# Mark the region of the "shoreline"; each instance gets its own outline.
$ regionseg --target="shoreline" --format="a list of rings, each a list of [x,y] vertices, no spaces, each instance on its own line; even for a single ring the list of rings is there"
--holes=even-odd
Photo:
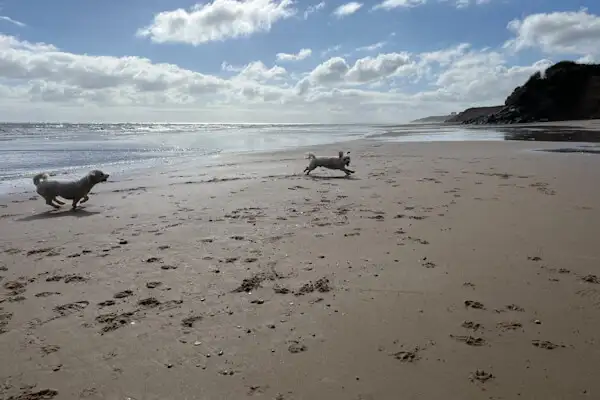
[[[565,121],[541,123],[529,123],[506,125],[463,125],[459,123],[435,123],[413,124],[381,126],[377,127],[393,130],[383,130],[378,134],[371,137],[353,138],[349,137],[339,141],[325,144],[315,144],[297,147],[290,147],[273,150],[245,151],[228,151],[215,154],[206,154],[199,156],[184,156],[185,160],[174,158],[167,165],[159,163],[150,165],[142,161],[129,165],[120,162],[106,165],[99,168],[104,168],[112,174],[119,173],[112,170],[116,169],[120,171],[121,175],[138,176],[151,169],[166,169],[171,168],[173,164],[189,165],[193,164],[197,168],[213,168],[219,165],[218,161],[209,161],[214,158],[222,158],[226,160],[233,158],[255,155],[261,157],[282,152],[291,153],[296,153],[324,148],[331,148],[336,145],[343,146],[348,143],[351,147],[355,142],[370,141],[380,141],[384,143],[395,142],[395,140],[390,140],[386,134],[392,133],[394,128],[409,128],[413,125],[417,127],[421,125],[425,126],[448,127],[469,130],[496,130],[500,133],[507,130],[514,131],[524,130],[528,128],[566,129],[580,129],[586,131],[600,131],[600,120],[586,120],[584,121]],[[0,183],[9,186],[0,193],[0,198],[21,195],[29,191],[24,187],[29,186],[29,177],[5,181]],[[85,167],[65,167],[65,171],[56,175],[74,177],[82,175],[86,169]],[[500,139],[480,139],[475,138],[458,141],[472,142],[492,140],[504,141]],[[426,143],[440,141],[446,142],[447,140],[428,137],[421,142]],[[18,184],[10,184],[18,181],[23,181]],[[422,141],[405,141],[413,143]]]
[[[235,179],[240,168],[257,163],[284,162],[288,163],[293,162],[301,164],[308,161],[304,158],[308,152],[315,152],[325,155],[330,153],[334,157],[339,148],[354,151],[359,148],[387,146],[425,146],[429,144],[440,145],[450,144],[454,146],[464,142],[465,147],[486,143],[508,143],[515,149],[531,151],[550,151],[557,155],[561,149],[589,145],[587,142],[554,142],[487,140],[406,142],[375,139],[355,139],[326,145],[313,145],[273,151],[242,152],[221,154],[217,155],[218,159],[210,164],[203,163],[199,165],[194,161],[187,160],[183,162],[168,164],[157,167],[140,168],[128,170],[122,174],[112,173],[109,182],[98,185],[91,191],[92,195],[98,192],[108,183],[113,190],[125,190],[128,182],[150,182],[158,177],[161,181],[165,175],[175,178],[193,178],[194,174],[175,175],[177,171],[190,171],[198,169],[202,171],[195,177],[211,177],[206,179],[226,180]],[[40,200],[32,183],[20,191],[4,193],[0,193],[0,207],[5,207],[12,203],[21,203],[25,201]],[[300,173],[301,169],[284,176]],[[61,179],[60,175],[52,178]],[[122,179],[115,180],[118,176]]]
[[[549,142],[490,140],[480,139],[455,141],[435,140],[408,142],[380,139],[360,138],[323,145],[310,145],[287,149],[221,153],[205,157],[215,160],[209,163],[205,161],[200,163],[190,157],[183,161],[152,166],[129,169],[120,174],[107,170],[111,175],[111,179],[120,176],[125,180],[109,180],[109,184],[113,185],[123,182],[151,179],[150,175],[165,175],[181,170],[188,170],[201,169],[203,175],[210,175],[211,171],[223,170],[227,172],[229,168],[239,167],[250,162],[255,161],[262,163],[269,159],[288,162],[293,161],[306,162],[305,156],[309,152],[316,152],[324,156],[331,152],[330,156],[335,156],[337,152],[346,149],[354,150],[358,148],[394,145],[417,145],[455,143],[463,143],[467,146],[479,143],[499,143],[512,142],[517,147],[524,143],[523,147],[529,147],[531,143],[536,143],[536,147],[554,149],[565,147],[561,142]],[[0,201],[21,200],[28,196],[37,196],[34,186],[30,183],[20,191],[0,193]],[[66,174],[75,178],[82,176],[85,172],[76,175],[72,173]],[[570,142],[571,145],[587,144],[585,142]],[[56,179],[66,179],[59,175],[51,175]],[[213,178],[220,179],[215,174]],[[98,190],[98,185],[92,193]],[[155,173],[147,173],[152,170]]]

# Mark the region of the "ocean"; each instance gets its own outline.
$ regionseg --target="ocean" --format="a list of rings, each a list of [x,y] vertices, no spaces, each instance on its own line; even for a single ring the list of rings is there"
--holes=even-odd
[[[220,155],[229,153],[274,151],[309,146],[329,144],[367,138],[385,141],[454,141],[477,140],[506,140],[505,133],[492,129],[470,129],[459,126],[419,125],[327,125],[305,124],[215,124],[182,123],[168,124],[121,123],[117,124],[17,123],[0,124],[0,194],[18,192],[31,186],[31,176],[42,171],[58,175],[77,176],[92,168],[100,168],[112,173],[120,173],[192,160],[200,166],[218,163]]]
[[[42,171],[59,175],[76,175],[93,168],[107,169],[113,173],[130,171],[193,160],[201,165],[217,162],[219,155],[226,153],[271,151],[352,140],[364,137],[373,130],[369,126],[309,125],[203,124],[141,124],[135,123],[107,124],[28,124],[14,124],[0,124],[0,194],[18,191],[22,186],[31,186],[31,176]]]

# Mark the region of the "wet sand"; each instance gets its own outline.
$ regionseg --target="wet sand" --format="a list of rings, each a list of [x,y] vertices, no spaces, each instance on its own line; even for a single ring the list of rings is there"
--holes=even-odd
[[[302,176],[304,151],[240,156],[214,168],[153,171],[152,175],[136,178],[112,176],[113,182],[97,186],[83,210],[50,212],[42,200],[32,194],[0,201],[0,394],[6,399],[362,399],[592,399],[600,397],[598,333],[600,329],[599,158],[594,154],[552,153],[531,150],[564,147],[559,143],[502,142],[381,144],[366,141],[349,144],[356,174],[348,180],[339,172],[316,170],[313,177]],[[337,154],[337,145],[319,148],[318,155]]]

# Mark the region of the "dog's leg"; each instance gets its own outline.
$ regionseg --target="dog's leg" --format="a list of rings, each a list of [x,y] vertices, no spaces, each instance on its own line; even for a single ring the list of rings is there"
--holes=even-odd
[[[85,195],[80,202],[80,204],[82,204],[88,201],[89,199],[90,198],[86,195]]]
[[[65,203],[61,201],[56,198],[54,198],[53,201],[58,204],[60,205],[64,205]]]
[[[346,176],[350,176],[349,175],[354,173],[356,172],[353,170],[351,170],[346,168],[343,168],[343,170],[346,174]]]
[[[59,209],[60,207],[61,206],[53,203],[53,198],[45,198],[46,202],[46,204],[47,204],[55,208],[55,209]]]
[[[72,210],[76,210],[77,204],[78,203],[80,199],[74,199],[72,203]]]

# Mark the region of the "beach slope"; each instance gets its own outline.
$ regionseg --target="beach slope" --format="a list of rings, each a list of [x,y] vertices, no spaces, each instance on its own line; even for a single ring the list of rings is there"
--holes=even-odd
[[[314,171],[311,178],[300,174],[307,162],[299,152],[244,156],[212,168],[153,171],[152,175],[133,178],[110,176],[116,181],[97,186],[83,210],[49,212],[44,202],[33,194],[4,200],[0,209],[0,392],[5,399],[353,399],[591,399],[600,397],[598,333],[600,329],[600,249],[598,245],[600,188],[597,184],[600,158],[595,155],[540,152],[534,150],[557,145],[524,142],[394,143],[357,142],[351,145],[352,168],[358,172],[349,179],[334,171]],[[318,148],[317,154],[337,154],[337,147]]]

